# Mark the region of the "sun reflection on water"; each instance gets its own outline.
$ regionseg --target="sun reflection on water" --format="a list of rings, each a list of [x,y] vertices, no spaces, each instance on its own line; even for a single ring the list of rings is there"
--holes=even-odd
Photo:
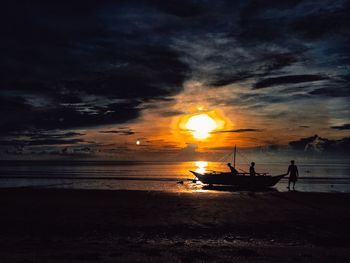
[[[206,167],[208,166],[208,162],[204,161],[196,161],[195,164],[197,168],[196,168],[195,172],[202,174],[204,174],[206,171]]]

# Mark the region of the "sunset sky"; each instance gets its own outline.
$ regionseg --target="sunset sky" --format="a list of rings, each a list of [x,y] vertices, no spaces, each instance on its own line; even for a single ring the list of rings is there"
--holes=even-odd
[[[195,1],[188,0],[166,1],[157,0],[141,1],[12,1],[1,2],[0,83],[0,157],[8,159],[87,158],[122,160],[155,159],[195,159],[198,154],[223,155],[235,145],[241,148],[254,149],[275,146],[288,146],[289,142],[316,135],[336,142],[350,136],[350,1],[303,1],[299,0],[269,1]]]

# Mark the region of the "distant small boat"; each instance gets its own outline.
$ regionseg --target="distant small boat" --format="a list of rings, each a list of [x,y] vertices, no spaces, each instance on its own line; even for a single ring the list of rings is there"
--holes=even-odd
[[[196,176],[196,178],[204,184],[213,185],[226,185],[235,186],[241,188],[264,188],[271,187],[277,184],[283,177],[288,174],[283,174],[275,176],[271,176],[266,173],[258,173],[261,175],[251,176],[250,177],[249,173],[244,173],[236,172],[238,173],[213,171],[206,173],[201,173],[193,171],[189,171]],[[236,146],[234,152],[234,166],[235,168],[236,156]]]

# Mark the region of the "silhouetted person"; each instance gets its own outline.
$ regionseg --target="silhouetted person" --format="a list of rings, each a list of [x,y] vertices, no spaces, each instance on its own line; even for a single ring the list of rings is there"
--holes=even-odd
[[[255,176],[256,174],[254,166],[255,166],[255,162],[251,162],[251,165],[249,170],[250,176]]]
[[[230,170],[233,175],[237,175],[238,173],[238,171],[230,164],[232,163],[227,163],[227,165],[230,169]]]
[[[290,191],[290,187],[291,181],[293,184],[293,190],[295,190],[295,184],[297,180],[299,175],[297,166],[295,164],[294,160],[291,160],[291,165],[289,165],[288,169],[287,174],[289,174],[289,178],[288,187],[287,187]]]

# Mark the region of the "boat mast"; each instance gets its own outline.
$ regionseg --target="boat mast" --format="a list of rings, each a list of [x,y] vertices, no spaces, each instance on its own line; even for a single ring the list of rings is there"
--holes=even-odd
[[[233,166],[235,169],[236,159],[236,144],[234,148],[234,153]]]

